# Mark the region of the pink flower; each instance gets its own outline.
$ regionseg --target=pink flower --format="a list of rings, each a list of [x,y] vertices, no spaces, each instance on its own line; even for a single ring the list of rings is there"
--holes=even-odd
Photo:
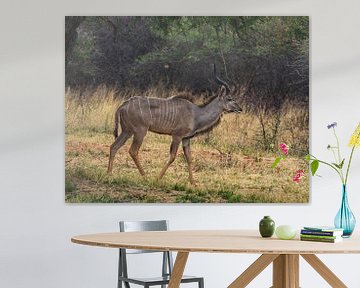
[[[283,155],[288,155],[289,151],[289,150],[288,146],[284,143],[280,143],[279,146],[283,152],[285,154]]]
[[[294,174],[293,180],[294,182],[299,183],[301,179],[305,174],[304,170],[297,170],[295,176]]]

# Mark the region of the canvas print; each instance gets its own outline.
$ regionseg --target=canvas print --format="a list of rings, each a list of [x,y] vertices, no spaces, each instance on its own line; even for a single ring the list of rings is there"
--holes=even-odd
[[[309,16],[225,16],[221,17],[199,16],[154,17],[120,16],[66,16],[65,24],[65,202],[70,203],[304,203],[309,201],[308,163],[305,158],[309,149]]]

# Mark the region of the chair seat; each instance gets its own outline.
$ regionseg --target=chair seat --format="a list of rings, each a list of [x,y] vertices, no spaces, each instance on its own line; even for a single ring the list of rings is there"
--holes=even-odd
[[[156,285],[167,284],[170,280],[170,276],[165,276],[163,277],[158,277],[140,278],[132,277],[131,279],[124,277],[119,277],[119,280],[140,285],[148,284],[149,285]],[[202,277],[198,277],[192,276],[183,275],[182,280],[181,278],[181,283],[193,282],[200,281],[201,278],[202,280]]]

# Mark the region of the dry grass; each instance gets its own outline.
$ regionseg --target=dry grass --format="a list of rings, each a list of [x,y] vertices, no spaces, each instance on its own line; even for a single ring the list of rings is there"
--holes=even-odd
[[[298,156],[292,155],[280,165],[281,169],[273,170],[270,166],[277,154],[260,150],[262,138],[261,129],[257,115],[247,112],[236,115],[230,114],[224,116],[220,125],[208,134],[192,139],[192,152],[194,164],[194,175],[198,186],[188,185],[186,164],[181,152],[161,181],[157,181],[156,177],[167,160],[171,137],[148,132],[140,151],[140,159],[147,173],[146,180],[141,177],[127,152],[131,143],[130,139],[120,150],[115,158],[113,175],[106,174],[109,147],[113,140],[112,132],[114,112],[124,99],[136,93],[132,91],[120,92],[102,87],[93,92],[81,94],[77,91],[66,91],[66,202],[73,202],[200,202],[240,202],[255,203],[294,202],[292,203],[309,202],[309,181],[305,179],[300,185],[292,182],[292,177],[297,169],[307,169],[305,162]],[[283,108],[277,141],[287,143],[300,150],[307,150],[308,129],[307,124],[307,109],[293,107],[289,103]],[[147,92],[146,96],[154,96],[161,92],[155,89]],[[272,119],[268,115],[267,124],[271,130]],[[162,94],[165,98],[168,94],[175,95],[174,91]]]

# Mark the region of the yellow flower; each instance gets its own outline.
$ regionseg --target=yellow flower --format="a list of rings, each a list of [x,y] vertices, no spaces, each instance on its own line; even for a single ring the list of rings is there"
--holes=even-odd
[[[350,138],[349,146],[354,147],[352,146],[360,147],[360,121],[356,129],[352,135],[351,140]]]

